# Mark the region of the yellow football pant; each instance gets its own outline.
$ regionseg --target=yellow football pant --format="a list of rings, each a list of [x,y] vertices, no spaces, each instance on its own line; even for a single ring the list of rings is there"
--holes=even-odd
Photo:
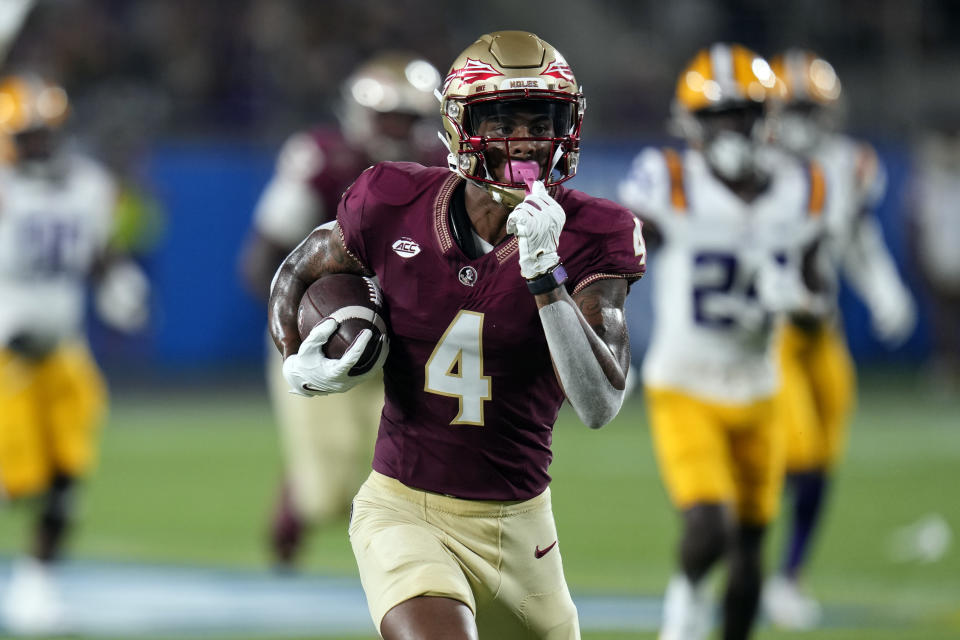
[[[107,396],[104,380],[86,345],[79,341],[64,344],[40,363],[29,361],[7,350],[0,350],[0,487],[9,498],[16,498],[36,494],[46,490],[55,473],[64,473],[76,477],[86,474],[94,462],[98,428],[105,412]]]
[[[788,473],[827,469],[834,465],[841,456],[846,442],[849,417],[854,405],[855,383],[855,370],[842,335],[837,329],[825,325],[816,330],[808,331],[788,323],[782,329],[779,338],[779,360],[781,372],[781,388],[777,398],[778,419],[786,434],[786,465]]]
[[[774,403],[772,398],[760,400],[746,405],[723,405],[697,398],[676,390],[648,388],[646,397],[655,449],[662,478],[673,503],[680,511],[702,503],[724,503],[733,506],[740,521],[752,524],[766,524],[774,518],[778,510],[783,478],[783,436],[774,421]]]

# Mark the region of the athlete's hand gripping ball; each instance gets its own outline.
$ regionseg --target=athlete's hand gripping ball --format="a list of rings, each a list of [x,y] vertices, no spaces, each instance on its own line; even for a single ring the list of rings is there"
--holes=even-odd
[[[557,250],[560,234],[565,222],[565,213],[561,206],[549,195],[542,181],[535,181],[528,196],[514,209],[507,219],[507,232],[517,236],[519,244],[519,259],[522,277],[529,280],[548,272],[560,262]]]
[[[291,393],[304,396],[315,396],[346,391],[352,388],[380,370],[388,352],[388,347],[385,342],[377,363],[367,373],[351,376],[349,372],[361,358],[368,343],[372,337],[372,332],[368,329],[361,331],[354,342],[339,359],[330,359],[323,354],[323,346],[337,330],[338,324],[336,320],[329,318],[313,328],[296,353],[288,357],[283,364],[282,373],[291,388]]]

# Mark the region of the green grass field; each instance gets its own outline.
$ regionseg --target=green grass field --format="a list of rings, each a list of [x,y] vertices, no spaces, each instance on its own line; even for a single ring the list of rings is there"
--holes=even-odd
[[[230,393],[194,391],[151,395],[116,393],[111,419],[104,434],[101,466],[87,488],[72,554],[78,558],[228,567],[266,568],[263,542],[266,521],[280,468],[276,440],[263,393]],[[911,380],[871,375],[862,382],[860,403],[846,460],[839,472],[827,521],[809,578],[810,587],[826,603],[829,628],[804,634],[781,633],[763,625],[756,638],[935,640],[960,637],[960,556],[954,547],[936,561],[892,561],[888,550],[894,532],[930,514],[940,514],[954,531],[960,531],[960,401],[925,396]],[[572,413],[564,412],[556,431],[553,494],[568,580],[574,592],[660,594],[672,569],[677,521],[666,500],[652,456],[642,403],[636,395],[614,423],[597,432],[576,424]],[[342,521],[312,540],[306,570],[353,575],[355,570]],[[0,553],[11,556],[21,548],[28,532],[23,508],[0,513]],[[584,635],[595,640],[655,636],[609,633]],[[778,526],[770,539],[771,560],[781,534]]]

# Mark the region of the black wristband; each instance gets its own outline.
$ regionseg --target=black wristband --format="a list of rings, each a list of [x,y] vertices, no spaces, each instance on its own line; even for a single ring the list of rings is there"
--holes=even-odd
[[[548,272],[533,279],[527,281],[527,285],[530,292],[535,295],[547,293],[559,287],[566,281],[568,276],[563,265],[559,263]]]

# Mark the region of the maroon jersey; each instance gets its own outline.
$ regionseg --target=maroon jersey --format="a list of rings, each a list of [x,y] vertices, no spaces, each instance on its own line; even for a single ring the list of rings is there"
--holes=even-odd
[[[373,163],[367,154],[359,148],[349,144],[337,130],[317,128],[309,133],[320,155],[314,170],[308,178],[310,186],[318,199],[322,202],[324,215],[315,223],[318,225],[333,219],[340,197],[349,185],[356,179],[358,175]]]
[[[523,500],[539,495],[549,484],[552,429],[564,396],[556,377],[534,299],[520,273],[517,240],[511,236],[492,251],[476,259],[468,259],[453,239],[449,215],[451,195],[463,180],[443,168],[428,168],[412,163],[381,163],[364,172],[342,198],[337,217],[345,247],[378,276],[384,295],[392,345],[384,369],[386,395],[372,468],[411,487],[468,499]],[[638,226],[630,212],[613,203],[558,186],[553,194],[568,216],[557,248],[569,276],[568,290],[574,292],[601,277],[620,277],[634,282],[644,271]]]
[[[351,143],[337,130],[329,128],[315,128],[308,133],[316,148],[312,170],[307,178],[311,188],[323,205],[323,218],[316,221],[316,225],[332,220],[341,196],[348,186],[366,169],[374,163],[368,154],[359,146]],[[436,152],[424,151],[409,159],[438,166],[446,166],[446,150],[438,143]]]

